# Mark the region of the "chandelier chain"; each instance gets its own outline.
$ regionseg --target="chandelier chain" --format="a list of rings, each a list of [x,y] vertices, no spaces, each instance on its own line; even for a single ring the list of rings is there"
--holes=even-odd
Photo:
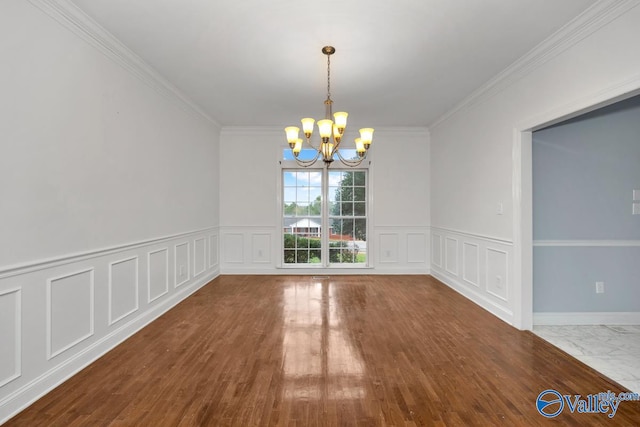
[[[331,99],[330,84],[330,55],[327,55],[327,99]]]

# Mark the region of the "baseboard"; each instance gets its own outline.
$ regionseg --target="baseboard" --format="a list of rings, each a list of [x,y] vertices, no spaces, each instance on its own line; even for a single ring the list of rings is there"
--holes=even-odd
[[[430,269],[420,268],[382,268],[378,267],[374,268],[304,268],[257,268],[241,267],[237,268],[223,267],[221,271],[222,275],[336,275],[334,276],[343,275],[430,275]]]
[[[0,402],[0,425],[8,420],[96,360],[156,319],[215,278],[220,275],[218,271],[214,270],[191,284],[185,286],[170,297],[141,314],[124,325],[62,363],[56,366],[9,395]]]
[[[437,279],[444,284],[492,314],[510,325],[513,325],[514,317],[512,311],[495,303],[488,298],[477,292],[471,289],[467,286],[439,272],[432,269],[430,275]]]
[[[544,325],[640,325],[640,312],[539,312],[533,314],[533,325]]]

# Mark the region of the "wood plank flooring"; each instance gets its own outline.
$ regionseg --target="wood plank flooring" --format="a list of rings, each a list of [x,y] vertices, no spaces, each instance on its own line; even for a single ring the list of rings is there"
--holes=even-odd
[[[547,389],[584,396],[609,390],[620,393],[620,386],[532,334],[512,328],[429,276],[333,276],[327,279],[314,279],[310,276],[221,276],[8,422],[7,426],[330,426],[456,426],[617,425],[640,426],[640,402],[622,402],[613,420],[602,414],[572,414],[567,408],[551,421],[540,415],[535,406],[538,394]]]

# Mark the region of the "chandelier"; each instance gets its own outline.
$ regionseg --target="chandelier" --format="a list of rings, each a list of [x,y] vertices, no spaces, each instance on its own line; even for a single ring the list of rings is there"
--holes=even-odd
[[[334,159],[334,154],[345,166],[356,167],[363,161],[372,142],[373,128],[363,128],[359,130],[361,137],[354,139],[357,158],[351,159],[346,159],[340,151],[340,146],[346,127],[348,112],[337,112],[332,114],[332,104],[330,86],[330,56],[335,53],[335,48],[331,46],[324,46],[321,52],[327,56],[327,97],[325,101],[325,119],[316,121],[320,137],[320,145],[316,146],[310,141],[313,133],[315,120],[311,118],[305,118],[301,119],[304,136],[308,145],[316,151],[314,157],[309,159],[301,159],[299,155],[303,147],[303,141],[299,136],[300,128],[293,126],[285,127],[286,138],[297,163],[305,168],[315,164],[320,157],[328,167]]]

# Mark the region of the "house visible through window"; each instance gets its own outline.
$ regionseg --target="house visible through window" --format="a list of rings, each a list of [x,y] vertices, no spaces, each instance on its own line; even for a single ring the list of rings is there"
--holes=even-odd
[[[315,265],[319,266],[354,265],[367,265],[367,170],[293,169],[284,169],[282,177],[283,181],[283,216],[282,220],[283,240],[283,264],[288,265]]]

